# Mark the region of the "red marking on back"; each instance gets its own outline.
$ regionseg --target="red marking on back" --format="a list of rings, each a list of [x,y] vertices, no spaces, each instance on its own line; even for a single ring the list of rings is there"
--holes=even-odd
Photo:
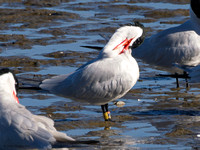
[[[17,103],[19,103],[19,100],[14,91],[13,90],[13,95]]]

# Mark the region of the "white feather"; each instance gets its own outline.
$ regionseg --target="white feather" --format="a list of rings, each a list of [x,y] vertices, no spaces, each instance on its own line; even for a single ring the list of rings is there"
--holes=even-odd
[[[130,49],[123,53],[119,54],[124,47],[120,47],[114,50],[114,48],[126,39],[134,38],[131,44],[139,37],[142,35],[142,29],[138,27],[130,26],[126,26],[118,29],[114,34],[101,52],[97,58],[87,63],[79,68],[74,72],[69,75],[65,75],[59,76],[49,79],[44,80],[40,86],[41,88],[61,96],[66,97],[82,102],[90,103],[91,104],[102,105],[119,98],[126,94],[134,85],[137,81],[139,77],[139,70],[138,65],[134,58],[131,55],[131,51]]]
[[[186,22],[176,27],[170,28],[166,30],[162,31],[157,34],[153,35],[149,38],[145,39],[141,46],[140,46],[133,51],[133,55],[137,58],[139,58],[148,63],[151,64],[158,66],[170,68],[172,67],[174,63],[177,63],[181,65],[195,66],[199,64],[200,64],[200,19],[196,16],[192,10],[191,8],[190,10],[190,14],[191,18]]]
[[[53,120],[43,116],[38,116],[34,115],[22,105],[17,103],[13,95],[13,89],[15,92],[15,81],[12,74],[11,73],[7,73],[0,76],[0,142],[0,148],[10,148],[10,149],[19,147],[24,148],[31,148],[50,149],[52,144],[57,143],[55,142],[66,141],[64,142],[70,141],[74,141],[74,139],[70,137],[63,133],[59,132],[55,129]]]

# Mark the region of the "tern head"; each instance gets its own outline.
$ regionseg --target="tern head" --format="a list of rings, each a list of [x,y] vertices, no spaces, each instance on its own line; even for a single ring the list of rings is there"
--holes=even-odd
[[[18,81],[15,75],[7,68],[2,68],[4,69],[0,69],[0,94],[1,94],[0,96],[9,96],[9,95],[13,96],[13,97],[17,103],[19,103],[18,99],[16,95],[17,95],[18,85]]]
[[[142,28],[135,26],[123,26],[116,30],[116,31],[112,36],[106,45],[103,49],[100,54],[100,57],[115,57],[119,55],[126,54],[130,54],[131,56],[131,48],[134,42],[136,42],[137,39],[142,36],[143,31]]]
[[[190,4],[193,11],[198,18],[200,18],[200,0],[191,0],[191,3]]]

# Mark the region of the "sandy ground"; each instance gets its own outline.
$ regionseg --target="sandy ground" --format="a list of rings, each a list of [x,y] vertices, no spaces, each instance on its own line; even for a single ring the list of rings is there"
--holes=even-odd
[[[159,31],[182,23],[189,18],[188,4],[189,0],[173,0],[157,1],[153,0],[107,1],[86,1],[82,2],[77,0],[52,0],[32,1],[10,0],[9,3],[5,1],[0,1],[0,66],[12,68],[19,78],[20,82],[20,86],[35,86],[42,80],[50,77],[54,75],[69,73],[86,62],[94,58],[98,55],[99,51],[82,47],[81,46],[87,45],[102,46],[107,42],[100,34],[106,37],[110,37],[119,26],[130,23],[137,20],[144,24],[145,35],[149,36]],[[176,88],[175,79],[157,77],[156,74],[167,72],[144,63],[140,60],[137,60],[140,67],[140,79],[130,92],[119,101],[125,101],[125,106],[121,107],[114,106],[114,103],[110,103],[110,108],[112,115],[113,122],[104,122],[102,116],[100,107],[83,104],[37,90],[20,90],[19,94],[20,102],[35,114],[42,114],[50,117],[56,121],[56,128],[77,139],[92,139],[99,140],[100,144],[90,145],[66,145],[71,149],[175,149],[196,149],[200,148],[200,142],[196,135],[200,132],[199,126],[200,122],[199,114],[200,116],[199,85],[190,84],[190,88],[185,88],[185,83],[182,79],[180,88]]]

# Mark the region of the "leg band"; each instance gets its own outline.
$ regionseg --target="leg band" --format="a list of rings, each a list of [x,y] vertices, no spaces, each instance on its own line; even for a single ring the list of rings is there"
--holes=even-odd
[[[105,121],[108,121],[109,117],[107,112],[106,112],[103,114],[104,116]]]

